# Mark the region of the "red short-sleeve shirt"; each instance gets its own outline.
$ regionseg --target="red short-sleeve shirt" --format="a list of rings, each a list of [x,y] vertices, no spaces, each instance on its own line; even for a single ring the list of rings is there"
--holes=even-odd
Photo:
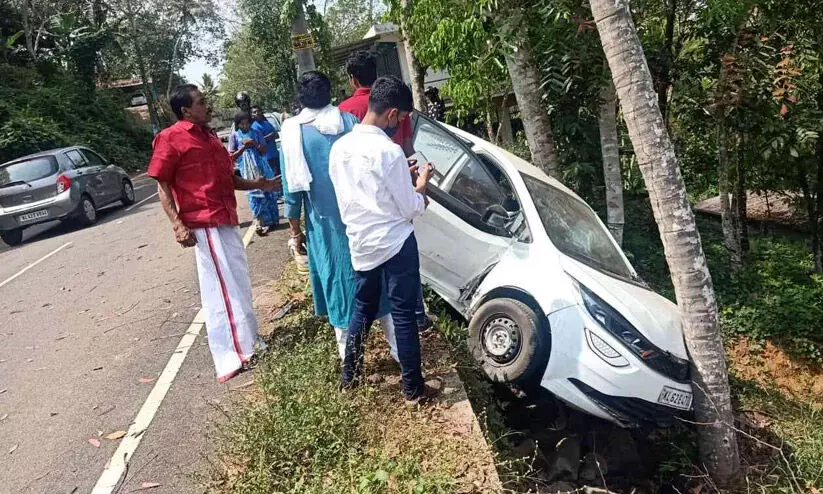
[[[170,183],[180,218],[188,228],[199,228],[238,224],[237,207],[234,185],[234,166],[230,155],[218,138],[205,128],[185,120],[181,120],[158,134],[153,143],[153,153],[147,174],[159,181]]]
[[[362,87],[355,90],[354,94],[339,104],[339,110],[342,112],[347,112],[356,116],[361,122],[368,111],[368,105],[371,87]],[[402,146],[404,141],[412,137],[411,119],[407,117],[400,122],[397,132],[391,138],[394,143]]]

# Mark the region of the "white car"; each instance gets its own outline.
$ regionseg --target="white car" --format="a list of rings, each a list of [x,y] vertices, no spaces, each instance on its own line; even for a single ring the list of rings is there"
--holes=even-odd
[[[539,379],[540,385],[576,409],[625,426],[645,424],[669,425],[675,416],[690,411],[692,404],[690,368],[677,306],[649,289],[641,280],[598,216],[582,199],[541,170],[502,149],[460,130],[415,114],[414,121],[414,146],[420,157],[437,165],[429,192],[431,203],[426,213],[415,222],[423,281],[469,320],[469,348],[489,378],[497,382],[518,383]]]

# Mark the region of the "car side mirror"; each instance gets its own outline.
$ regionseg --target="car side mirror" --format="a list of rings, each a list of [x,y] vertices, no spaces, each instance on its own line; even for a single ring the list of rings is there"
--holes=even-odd
[[[492,204],[485,211],[482,219],[486,223],[501,230],[505,231],[511,235],[511,232],[508,231],[507,225],[515,213],[512,213],[506,210],[502,205]]]

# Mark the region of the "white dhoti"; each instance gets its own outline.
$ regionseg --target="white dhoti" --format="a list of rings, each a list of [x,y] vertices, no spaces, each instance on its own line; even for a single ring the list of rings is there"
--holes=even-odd
[[[399,362],[393,320],[391,314],[389,314],[376,320],[380,324],[384,331],[385,337],[390,349],[390,354],[395,361]],[[347,328],[334,327],[335,334],[339,355],[342,361],[345,357],[345,351],[348,332]]]
[[[218,382],[224,382],[237,374],[245,363],[254,355],[255,344],[258,340],[258,323],[253,308],[252,290],[245,251],[237,226],[221,226],[209,228],[197,228],[192,230],[198,240],[195,249],[202,305],[204,310],[209,348],[213,358]]]

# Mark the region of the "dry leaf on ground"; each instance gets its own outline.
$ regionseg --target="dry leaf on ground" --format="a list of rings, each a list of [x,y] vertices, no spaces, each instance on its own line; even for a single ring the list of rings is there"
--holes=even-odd
[[[89,440],[88,438],[88,442],[96,448],[99,448],[100,446],[100,441],[94,438],[90,438]]]
[[[10,454],[14,453],[15,450],[19,447],[19,443],[18,443],[13,446],[12,446],[8,452],[8,454]]]
[[[154,379],[152,378],[148,378],[142,377],[137,380],[141,383],[150,383],[154,381]]]
[[[152,482],[142,482],[140,486],[136,491],[151,489],[161,486],[163,484]]]
[[[121,438],[125,436],[126,435],[126,431],[121,430],[110,433],[104,436],[107,439],[112,440],[116,440]]]

